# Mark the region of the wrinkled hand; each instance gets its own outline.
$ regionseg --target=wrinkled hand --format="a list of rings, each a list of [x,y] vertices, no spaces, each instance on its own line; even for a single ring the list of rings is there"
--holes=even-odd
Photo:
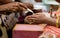
[[[46,15],[42,13],[36,13],[36,14],[28,16],[25,18],[25,22],[30,23],[36,24],[45,23],[47,21],[48,17],[44,16]]]
[[[3,5],[8,11],[14,12],[19,11],[20,12],[27,9],[27,8],[23,3],[17,2],[12,2],[14,3],[10,3]]]

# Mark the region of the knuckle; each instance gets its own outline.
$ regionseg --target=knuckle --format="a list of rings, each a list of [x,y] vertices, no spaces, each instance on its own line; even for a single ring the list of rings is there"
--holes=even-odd
[[[14,3],[17,5],[15,6],[19,6],[19,2]]]

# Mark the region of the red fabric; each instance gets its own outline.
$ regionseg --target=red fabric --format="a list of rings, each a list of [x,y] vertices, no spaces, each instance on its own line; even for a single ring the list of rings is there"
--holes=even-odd
[[[42,32],[36,31],[14,31],[13,34],[12,38],[38,38]]]
[[[12,37],[13,38],[37,38],[41,35],[42,31],[41,33],[40,30],[43,31],[39,28],[43,28],[42,27],[35,25],[29,25],[21,24],[23,25],[19,24],[21,25],[16,25],[13,30]]]
[[[48,32],[56,35],[58,37],[56,38],[60,38],[60,28],[57,28],[53,26],[46,26],[45,30],[44,31],[46,34]]]
[[[27,25],[29,26],[25,25],[16,25],[13,30],[12,37],[13,38],[37,38],[42,34],[41,30],[42,31],[41,29],[42,27],[38,25]],[[57,38],[60,38],[60,28],[57,28],[53,26],[47,26],[44,28],[44,32],[47,33],[47,32],[57,35]],[[19,29],[19,27],[20,27],[20,28]],[[40,29],[40,30],[39,31],[39,29]]]

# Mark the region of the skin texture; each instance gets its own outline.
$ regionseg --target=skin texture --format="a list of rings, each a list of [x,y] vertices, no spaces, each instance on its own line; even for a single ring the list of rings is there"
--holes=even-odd
[[[9,3],[13,1],[9,0],[0,0],[0,3],[3,4]]]
[[[7,12],[21,12],[27,9],[28,8],[32,10],[33,10],[33,5],[29,3],[25,3],[15,2],[10,1],[12,0],[7,0],[3,1],[5,0],[0,0],[1,4],[0,5],[0,12],[1,14],[1,10],[3,12],[9,11]]]
[[[0,0],[0,13],[1,11],[4,12],[8,11],[11,12],[18,12],[16,11],[20,12],[27,9],[27,6],[25,4],[18,2],[12,2],[11,0],[7,0],[3,1],[5,0]]]
[[[31,19],[32,21],[33,19],[32,23],[33,22],[32,24],[40,24],[44,23],[50,25],[56,26],[56,19],[54,18],[45,16],[43,13],[36,13],[36,14],[28,16],[25,18],[25,22],[27,20],[29,23]],[[60,21],[58,24],[60,25]],[[60,26],[59,25],[59,27],[60,27]]]

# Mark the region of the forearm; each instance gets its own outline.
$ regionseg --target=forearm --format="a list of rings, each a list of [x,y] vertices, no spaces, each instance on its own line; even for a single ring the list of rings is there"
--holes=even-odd
[[[11,3],[13,1],[11,0],[0,0],[0,3],[3,4]]]
[[[52,18],[48,18],[46,22],[47,24],[51,25],[56,26],[56,19]],[[58,24],[59,26],[60,28],[60,19]]]
[[[56,25],[56,19],[51,18],[47,18],[47,19],[46,23],[50,25]]]
[[[5,7],[5,5],[12,2],[12,0],[0,0],[0,12],[7,11],[7,7]]]

